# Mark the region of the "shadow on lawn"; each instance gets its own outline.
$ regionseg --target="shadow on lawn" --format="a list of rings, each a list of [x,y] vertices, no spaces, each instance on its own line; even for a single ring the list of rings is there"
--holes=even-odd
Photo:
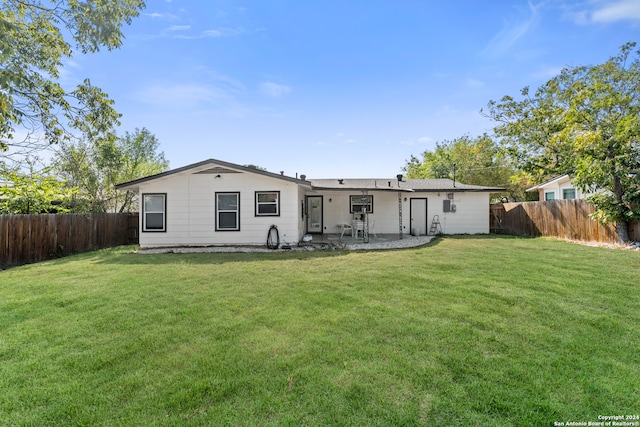
[[[259,252],[226,252],[141,254],[135,253],[137,246],[125,246],[104,249],[72,255],[63,258],[47,261],[62,265],[82,260],[97,264],[130,265],[188,264],[217,265],[235,262],[242,262],[246,263],[255,262],[291,260],[302,260],[324,258],[344,257],[353,254],[361,254],[372,253],[422,250],[435,247],[445,240],[449,239],[474,241],[479,240],[495,240],[528,239],[532,238],[519,236],[486,234],[488,235],[455,235],[439,236],[428,243],[418,247],[351,251],[347,250],[326,250]]]
[[[132,246],[103,250],[77,256],[83,257],[91,257],[96,264],[139,265],[182,264],[205,264],[212,265],[236,262],[255,262],[293,260],[300,260],[342,257],[358,254],[420,250],[438,245],[444,239],[436,238],[427,244],[418,247],[353,251],[349,250],[320,250],[298,251],[248,252],[209,252],[144,254],[135,252],[137,248]],[[60,263],[73,261],[74,257],[56,260]]]

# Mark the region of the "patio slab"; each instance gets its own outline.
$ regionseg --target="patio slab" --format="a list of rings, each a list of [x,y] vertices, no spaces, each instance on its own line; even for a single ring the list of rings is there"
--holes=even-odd
[[[265,246],[233,246],[229,245],[219,246],[195,247],[171,247],[142,249],[135,252],[142,254],[175,253],[208,253],[237,252],[242,253],[265,252],[303,251],[318,250],[376,250],[405,248],[422,246],[430,242],[436,236],[404,236],[401,240],[398,235],[380,235],[379,233],[378,237],[370,237],[369,243],[364,243],[362,238],[343,237],[330,235],[316,236],[310,242],[302,243],[297,246],[293,246],[289,249],[270,249]]]

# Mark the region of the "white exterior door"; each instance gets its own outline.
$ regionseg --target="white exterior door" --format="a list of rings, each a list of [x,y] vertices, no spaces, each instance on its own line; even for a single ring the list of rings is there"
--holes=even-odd
[[[428,233],[427,222],[427,198],[410,198],[410,231],[411,235],[425,235]]]
[[[306,211],[307,233],[322,233],[323,227],[323,200],[322,196],[307,196],[306,200],[307,207]]]

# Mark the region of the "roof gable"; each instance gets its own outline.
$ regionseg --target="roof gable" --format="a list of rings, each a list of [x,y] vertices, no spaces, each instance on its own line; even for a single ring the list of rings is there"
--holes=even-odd
[[[532,187],[525,190],[527,192],[545,188],[551,185],[555,184],[559,184],[567,182],[568,182],[572,179],[567,174],[558,176]]]
[[[224,174],[251,173],[292,182],[303,185],[309,185],[309,182],[301,179],[286,176],[282,173],[278,174],[251,167],[239,165],[214,159],[207,160],[146,177],[116,185],[116,189],[136,191],[140,184],[168,177],[173,175],[191,171],[195,174],[212,174],[219,175]]]

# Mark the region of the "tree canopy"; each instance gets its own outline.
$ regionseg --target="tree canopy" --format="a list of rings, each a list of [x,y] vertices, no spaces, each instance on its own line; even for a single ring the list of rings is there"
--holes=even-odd
[[[621,47],[620,53],[599,65],[570,67],[562,70],[560,74],[547,82],[531,94],[528,87],[522,90],[522,99],[517,100],[510,96],[489,103],[487,115],[498,123],[494,130],[507,151],[522,169],[538,177],[563,174],[569,174],[580,189],[597,193],[590,199],[597,207],[596,218],[604,222],[615,221],[619,241],[629,241],[629,220],[640,218],[640,51],[634,51],[636,43],[628,43]]]
[[[412,156],[403,169],[409,178],[446,178],[453,179],[455,174],[455,179],[466,184],[493,186],[505,188],[507,192],[496,196],[509,198],[513,200],[522,200],[525,196],[524,189],[519,178],[515,179],[516,172],[493,139],[485,134],[477,137],[464,136],[438,143],[433,151],[426,150],[422,154],[422,159]]]
[[[101,48],[114,49],[120,46],[124,37],[121,28],[123,24],[129,24],[144,6],[143,0],[93,0],[89,1],[61,0],[51,2],[36,0],[4,0],[0,12],[0,156],[6,157],[10,148],[20,154],[39,147],[41,143],[57,143],[68,138],[73,133],[80,133],[87,138],[111,137],[111,132],[119,117],[106,93],[91,84],[89,78],[70,91],[62,86],[58,81],[63,59],[71,57],[75,48],[83,53],[97,52]],[[27,131],[28,137],[16,140],[16,129]]]
[[[0,214],[32,214],[69,212],[68,206],[75,193],[75,189],[69,187],[62,181],[57,178],[50,168],[45,168],[41,170],[35,170],[35,164],[31,163],[28,172],[23,171],[16,168],[10,169],[5,166],[0,166]]]
[[[131,192],[123,192],[115,189],[116,184],[167,171],[169,165],[162,152],[158,152],[159,143],[156,137],[145,128],[136,129],[133,133],[126,132],[124,136],[109,141],[103,140],[93,143],[84,141],[62,144],[57,151],[54,161],[57,172],[75,191],[74,201],[70,207],[74,212],[126,212],[131,210],[135,194]]]

